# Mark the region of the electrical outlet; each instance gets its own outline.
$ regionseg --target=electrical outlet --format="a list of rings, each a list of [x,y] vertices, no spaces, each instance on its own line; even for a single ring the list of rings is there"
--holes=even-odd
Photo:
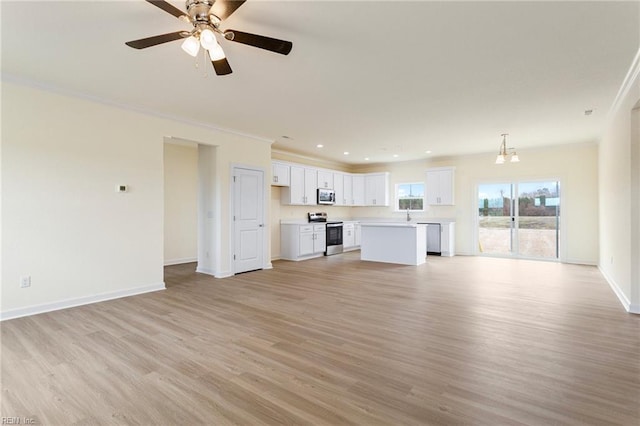
[[[31,286],[31,277],[29,276],[22,276],[24,277],[20,277],[20,288],[26,288]]]

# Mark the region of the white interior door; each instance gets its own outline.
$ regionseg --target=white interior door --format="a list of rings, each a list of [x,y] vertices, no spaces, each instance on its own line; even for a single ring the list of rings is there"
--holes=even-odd
[[[263,244],[264,234],[264,173],[259,170],[235,167],[234,174],[234,274],[263,268],[264,248]]]

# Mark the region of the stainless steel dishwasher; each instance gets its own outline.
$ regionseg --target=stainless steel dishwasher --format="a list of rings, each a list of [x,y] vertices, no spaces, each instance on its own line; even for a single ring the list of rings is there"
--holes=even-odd
[[[441,255],[441,225],[438,223],[427,223],[427,254],[434,255]]]

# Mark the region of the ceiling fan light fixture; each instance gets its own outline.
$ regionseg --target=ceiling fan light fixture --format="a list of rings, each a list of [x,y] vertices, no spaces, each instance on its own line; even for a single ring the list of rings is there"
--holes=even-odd
[[[190,36],[184,40],[181,46],[184,51],[190,55],[194,57],[196,57],[199,51],[200,45],[200,43],[196,37],[192,36]]]
[[[218,44],[214,32],[208,28],[206,28],[200,32],[200,43],[202,47],[208,50],[213,50]]]
[[[212,61],[216,61],[224,59],[226,56],[222,48],[219,44],[216,44],[213,48],[208,50],[209,52],[210,58]]]

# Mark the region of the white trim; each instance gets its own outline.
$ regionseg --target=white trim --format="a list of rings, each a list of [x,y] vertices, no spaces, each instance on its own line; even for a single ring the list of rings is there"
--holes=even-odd
[[[266,263],[263,267],[263,269],[273,269],[273,266],[271,262]]]
[[[216,275],[215,271],[209,268],[205,268],[198,266],[197,265],[196,272],[199,273],[205,274],[209,275],[214,276]]]
[[[323,168],[343,173],[350,174],[350,172],[334,169],[337,167],[344,167],[350,165],[347,163],[343,163],[339,162],[316,157],[309,156],[273,148],[271,149],[272,156],[272,161],[274,161],[291,165],[292,164],[298,165],[301,163],[296,163],[290,160],[285,160],[277,158],[273,158],[273,154],[285,156],[290,157],[301,160],[305,160],[314,164],[322,164],[325,166],[319,166],[319,168]],[[312,164],[304,164],[308,166],[312,166]]]
[[[640,48],[639,48],[632,62],[620,88],[609,111],[608,116],[610,120],[613,117],[622,104],[628,93],[630,91],[636,80],[640,74]]]
[[[164,262],[164,266],[176,265],[181,264],[197,262],[197,257],[192,257],[194,258],[182,258],[165,260]]]
[[[214,274],[214,277],[220,279],[227,278],[235,275],[230,271],[226,271],[224,272]]]
[[[58,87],[54,85],[38,82],[25,78],[16,76],[12,74],[3,72],[1,77],[1,81],[17,84],[66,96],[89,101],[125,110],[170,120],[194,126],[222,132],[245,137],[266,143],[273,144],[274,140],[260,136],[242,132],[232,129],[212,125],[206,122],[201,122],[152,110],[147,108],[124,104],[116,102],[81,92]]]
[[[591,266],[598,266],[598,262],[597,261],[581,259],[564,259],[559,263],[570,264],[584,265]]]
[[[109,292],[75,298],[21,308],[0,312],[0,321],[8,320],[47,312],[70,308],[85,305],[136,295],[162,290],[166,288],[164,282],[160,283]]]
[[[635,314],[640,314],[640,305],[632,305],[627,297],[614,280],[606,274],[599,264],[598,269],[609,285],[627,312]]]

